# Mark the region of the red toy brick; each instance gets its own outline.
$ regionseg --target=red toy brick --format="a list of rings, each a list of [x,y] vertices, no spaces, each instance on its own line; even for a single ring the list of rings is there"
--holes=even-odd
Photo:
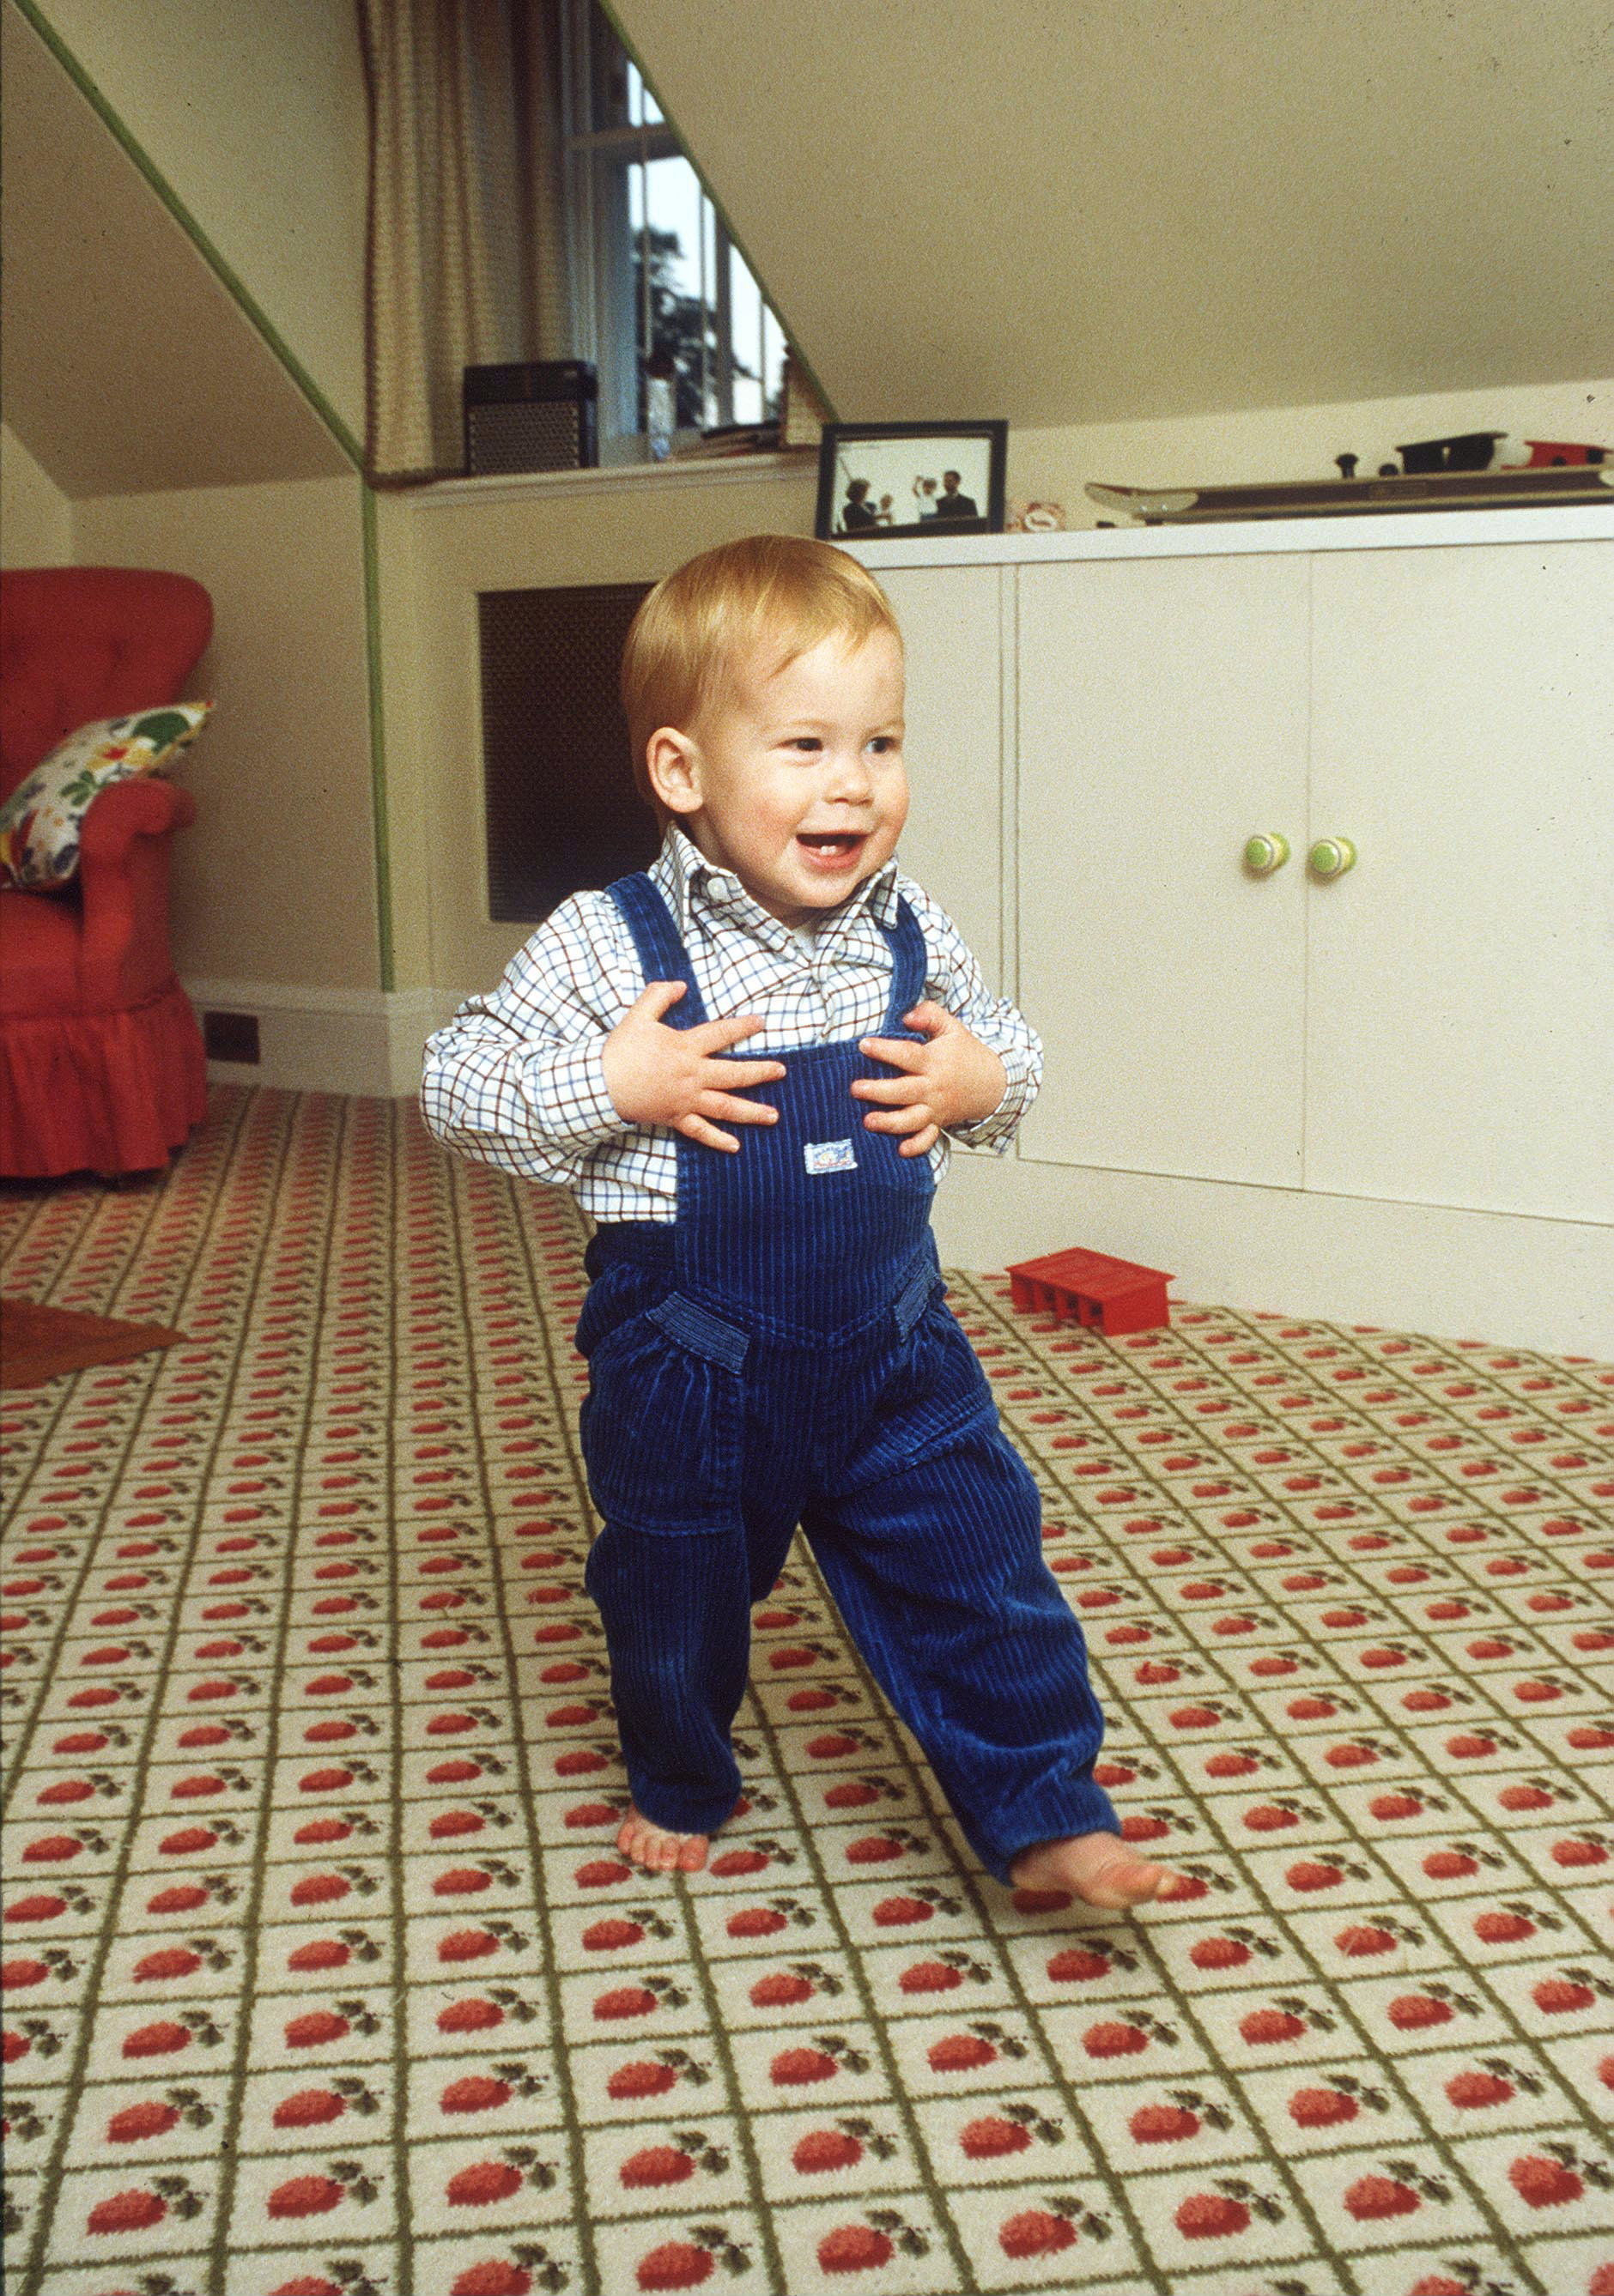
[[[1074,1320],[1113,1336],[1166,1326],[1171,1320],[1165,1286],[1174,1278],[1169,1274],[1087,1250],[1073,1248],[1009,1267],[1012,1299],[1017,1307],[1052,1313],[1064,1320]]]

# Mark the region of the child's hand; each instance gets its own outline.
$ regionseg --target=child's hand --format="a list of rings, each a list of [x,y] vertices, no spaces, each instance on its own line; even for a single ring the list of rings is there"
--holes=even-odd
[[[859,1079],[850,1086],[854,1096],[884,1103],[884,1110],[864,1118],[868,1128],[907,1135],[898,1152],[906,1157],[926,1153],[943,1130],[987,1117],[1000,1105],[1008,1085],[1007,1070],[999,1056],[941,1006],[926,999],[903,1016],[904,1025],[924,1032],[926,1042],[918,1045],[897,1039],[864,1038],[860,1049],[904,1073],[893,1079]]]
[[[664,1025],[660,1016],[685,994],[685,983],[664,981],[649,983],[617,1027],[605,1038],[603,1057],[605,1085],[617,1112],[629,1123],[668,1126],[696,1142],[735,1152],[739,1142],[708,1119],[720,1117],[735,1123],[768,1124],[776,1120],[778,1111],[765,1104],[735,1096],[730,1087],[778,1079],[786,1073],[783,1063],[770,1059],[736,1062],[712,1057],[765,1025],[759,1015],[736,1016],[681,1030]]]

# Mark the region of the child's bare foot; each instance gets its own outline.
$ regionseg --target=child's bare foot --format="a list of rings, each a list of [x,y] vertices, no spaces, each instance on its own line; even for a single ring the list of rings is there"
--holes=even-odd
[[[1018,1888],[1064,1890],[1094,1908],[1121,1910],[1163,1897],[1169,1898],[1181,1877],[1169,1867],[1139,1857],[1117,1833],[1099,1831],[1035,1844],[1017,1856],[1010,1867],[1012,1882]]]
[[[704,1868],[710,1837],[700,1833],[679,1833],[658,1826],[642,1816],[631,1803],[616,1839],[618,1849],[633,1862],[651,1872],[696,1872]]]

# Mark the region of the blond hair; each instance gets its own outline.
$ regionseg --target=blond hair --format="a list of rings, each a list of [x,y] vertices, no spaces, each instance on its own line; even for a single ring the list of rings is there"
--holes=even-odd
[[[663,726],[687,732],[734,678],[745,657],[767,652],[766,676],[773,675],[828,636],[839,637],[852,650],[881,630],[902,641],[888,600],[872,576],[849,554],[822,541],[765,533],[717,546],[694,557],[655,586],[640,604],[624,644],[621,687],[638,791],[663,823],[669,817],[649,779],[646,753],[651,735]]]

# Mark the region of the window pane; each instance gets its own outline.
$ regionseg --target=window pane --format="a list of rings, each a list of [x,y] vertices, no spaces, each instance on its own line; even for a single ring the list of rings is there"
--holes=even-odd
[[[734,367],[733,419],[737,423],[759,423],[763,420],[762,380],[759,372],[762,299],[755,281],[737,248],[729,250],[732,316],[731,332]]]
[[[705,317],[703,307],[700,252],[704,198],[698,177],[688,160],[679,157],[650,161],[642,171],[646,185],[649,266],[649,342],[640,346],[650,357],[671,360],[675,388],[675,420],[679,426],[698,427],[704,419],[702,383]]]
[[[645,84],[637,66],[629,59],[626,70],[629,123],[634,126],[661,124],[663,119],[663,113]]]

